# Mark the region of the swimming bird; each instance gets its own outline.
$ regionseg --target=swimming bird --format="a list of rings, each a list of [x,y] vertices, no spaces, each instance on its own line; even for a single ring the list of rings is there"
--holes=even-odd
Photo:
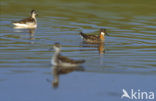
[[[12,24],[17,28],[36,28],[37,26],[37,21],[36,16],[38,15],[36,11],[37,10],[32,10],[31,12],[31,16],[28,18],[26,18],[22,20],[13,22]]]
[[[81,39],[82,37],[83,39],[83,40],[87,42],[94,43],[104,42],[105,40],[105,35],[108,35],[108,33],[106,33],[106,29],[100,29],[100,34],[98,35],[91,35],[85,34],[82,32],[80,32]]]
[[[60,54],[61,50],[61,45],[59,43],[55,43],[53,46],[53,48],[55,51],[55,52],[53,56],[52,61],[51,60],[52,65],[57,66],[63,66],[66,67],[64,66],[71,67],[78,66],[86,61],[84,60],[74,60],[67,57],[63,56]]]

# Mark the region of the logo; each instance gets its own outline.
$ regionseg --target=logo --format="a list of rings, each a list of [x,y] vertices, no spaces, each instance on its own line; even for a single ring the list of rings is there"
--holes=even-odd
[[[150,91],[151,92],[142,91],[139,89],[135,91],[136,90],[132,89],[128,92],[124,89],[122,91],[123,93],[121,97],[121,99],[125,98],[130,99],[134,99],[141,100],[146,99],[153,100],[154,98],[154,92]]]

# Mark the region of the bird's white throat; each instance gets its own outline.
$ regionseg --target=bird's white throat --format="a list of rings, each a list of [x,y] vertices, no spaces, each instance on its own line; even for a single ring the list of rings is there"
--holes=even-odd
[[[100,34],[104,36],[106,34],[104,32],[100,32],[102,33]]]

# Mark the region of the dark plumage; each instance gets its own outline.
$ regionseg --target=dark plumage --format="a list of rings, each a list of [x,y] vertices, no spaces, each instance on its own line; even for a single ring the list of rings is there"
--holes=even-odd
[[[61,56],[61,54],[59,54],[58,57],[59,60],[63,62],[74,64],[78,64],[83,63],[86,61],[84,60],[75,60],[68,58],[64,56]]]
[[[12,23],[18,23],[22,24],[31,23],[33,22],[36,23],[34,18],[30,17],[28,18],[26,18],[19,21],[15,21]]]
[[[85,62],[85,60],[77,60],[71,59],[67,57],[63,56],[60,54],[61,50],[60,47],[61,49],[61,45],[59,43],[55,43],[53,47],[55,50],[55,52],[52,59],[52,64],[56,66],[65,66],[69,67],[73,66],[77,66]]]
[[[82,32],[80,32],[80,36],[82,37],[84,41],[89,42],[97,43],[102,42],[104,42],[105,38],[105,35],[109,35],[107,34],[105,29],[100,29],[100,34],[98,35],[92,35],[86,34]]]
[[[27,18],[23,19],[19,21],[15,21],[12,23],[15,27],[24,28],[36,28],[37,26],[37,21],[36,16],[38,15],[35,10],[32,10],[31,12],[31,16]]]
[[[82,32],[80,32],[80,34],[83,38],[85,40],[97,40],[95,41],[99,40],[99,36],[97,35],[88,35]]]

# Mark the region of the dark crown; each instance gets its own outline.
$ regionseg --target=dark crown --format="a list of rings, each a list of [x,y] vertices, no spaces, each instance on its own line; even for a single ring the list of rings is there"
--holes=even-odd
[[[100,32],[106,32],[106,29],[102,28],[101,27]]]
[[[31,13],[32,15],[32,13],[36,13],[36,10],[32,10]]]
[[[59,47],[61,47],[60,43],[55,43],[54,46]]]

